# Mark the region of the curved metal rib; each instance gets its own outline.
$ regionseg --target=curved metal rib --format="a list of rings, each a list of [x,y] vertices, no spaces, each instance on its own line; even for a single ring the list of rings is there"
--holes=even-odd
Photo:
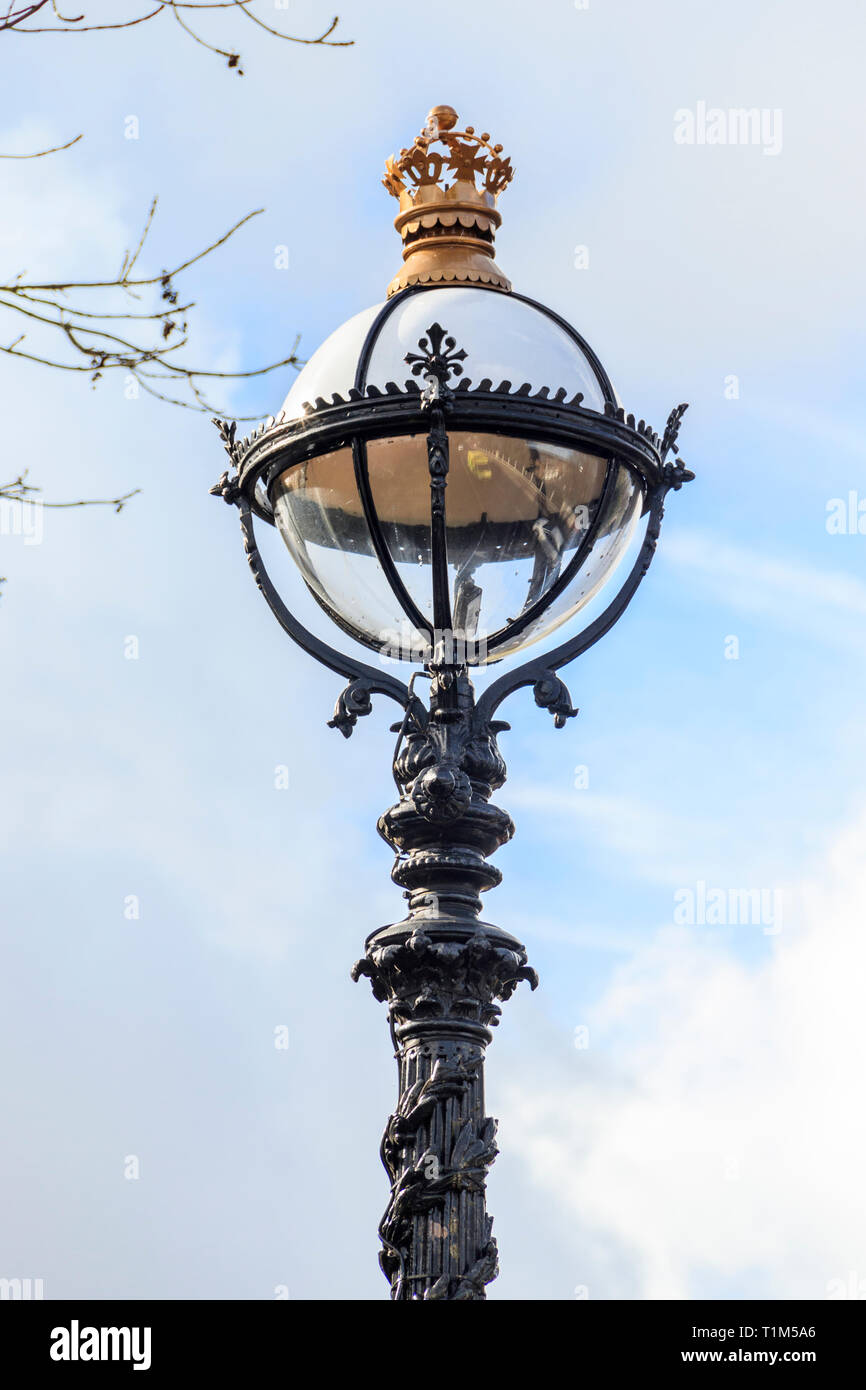
[[[360,352],[355,374],[354,387],[363,394],[367,384],[367,374],[372,353],[382,328],[395,309],[409,297],[423,289],[422,285],[412,285],[385,302],[380,309],[368,331]]]
[[[537,309],[562,329],[580,349],[591,365],[596,375],[598,383],[606,400],[613,405],[617,404],[616,394],[608,375],[596,353],[586,341],[568,321],[548,306],[527,296],[512,292],[509,297]]]
[[[619,466],[616,459],[608,459],[605,477],[597,506],[596,514],[570,560],[550,587],[529,607],[510,623],[496,632],[488,639],[487,646],[490,652],[528,627],[546,610],[573,580],[594,546],[602,523],[605,517],[605,511],[616,481]]]
[[[384,537],[373,497],[369,474],[366,442],[355,435],[352,440],[353,465],[360,501],[374,551],[387,581],[404,614],[412,624],[433,645],[433,629],[413,601],[399,575],[393,558]]]
[[[350,683],[349,689],[340,697],[333,724],[348,736],[358,715],[369,712],[369,696],[373,693],[382,694],[392,699],[405,709],[413,699],[408,688],[402,681],[333,648],[313,634],[296,619],[283,601],[269,576],[256,542],[251,507],[245,497],[238,501],[242,536],[246,556],[257,585],[284,631],[306,652],[328,668],[345,677]]]
[[[633,598],[651,563],[658,541],[668,487],[662,484],[649,497],[649,519],[643,543],[628,577],[613,600],[594,622],[567,642],[501,676],[480,696],[475,712],[480,721],[489,721],[500,704],[516,690],[528,685],[536,685],[586,651],[606,634],[622,615]]]
[[[393,594],[403,612],[412,624],[433,645],[433,629],[413,601],[400,576],[384,538],[370,484],[366,442],[356,435],[352,441],[353,467],[364,516],[374,550]],[[412,286],[383,305],[369,329],[360,353],[354,380],[355,389],[363,393],[367,384],[367,374],[373,350],[383,326],[403,298],[417,291],[421,286]]]

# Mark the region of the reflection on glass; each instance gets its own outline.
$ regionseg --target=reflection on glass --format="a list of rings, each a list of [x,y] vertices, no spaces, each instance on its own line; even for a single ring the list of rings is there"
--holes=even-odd
[[[619,560],[639,517],[643,492],[628,469],[599,457],[546,442],[478,432],[449,432],[449,468],[445,496],[447,557],[451,575],[452,633],[461,654],[474,663],[500,657],[544,636],[589,601]],[[393,644],[395,631],[408,659],[423,657],[423,639],[407,620],[376,557],[358,493],[351,450],[342,449],[286,471],[274,486],[276,522],[315,596],[361,631],[370,645]],[[384,541],[399,577],[415,606],[432,627],[430,486],[425,435],[370,440],[366,447],[370,488]],[[577,571],[543,614],[527,623],[523,620],[561,579],[583,545]],[[514,622],[525,623],[508,642],[488,650],[489,639]]]
[[[497,435],[460,431],[449,433],[450,460],[445,497],[448,562],[452,575],[452,627],[455,638],[476,649],[475,660],[487,660],[486,645],[490,637],[543,599],[568,564],[597,514],[607,474],[606,460],[553,444]],[[368,444],[368,468],[374,503],[400,576],[421,612],[431,615],[430,554],[430,485],[425,436],[379,439]],[[615,519],[616,511],[605,504],[604,526]]]
[[[373,549],[355,479],[352,449],[343,448],[286,470],[277,481],[271,494],[277,527],[311,591],[323,607],[350,625],[367,644],[396,659],[417,659],[423,655],[425,643],[414,625],[410,624],[390,586]]]
[[[577,571],[540,616],[536,618],[514,636],[496,647],[495,655],[499,657],[512,654],[547,635],[586,606],[612,574],[622,557],[636,528],[641,512],[643,492],[626,466],[616,465],[613,476],[605,488],[605,497],[597,523],[593,522],[592,546],[585,553]],[[573,551],[563,565],[571,561]]]

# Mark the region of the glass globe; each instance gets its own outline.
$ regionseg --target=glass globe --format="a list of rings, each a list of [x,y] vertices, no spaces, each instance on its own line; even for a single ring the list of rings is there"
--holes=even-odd
[[[410,374],[405,355],[418,351],[418,343],[433,322],[439,322],[467,353],[464,371],[476,387],[486,377],[496,386],[509,379],[516,388],[528,379],[535,390],[548,385],[552,394],[562,386],[570,396],[583,391],[585,407],[601,411],[605,400],[603,386],[588,353],[549,314],[513,294],[487,289],[452,287],[405,294],[390,302],[391,311],[380,327],[372,347],[364,384],[383,389],[389,380],[402,385]],[[322,396],[327,402],[335,392],[345,397],[356,383],[356,373],[367,336],[385,305],[379,304],[360,312],[341,326],[319,347],[296,378],[280,412],[285,419],[300,417],[304,404]]]
[[[644,491],[635,474],[622,462],[545,440],[542,421],[536,438],[462,429],[448,430],[449,466],[445,491],[445,534],[455,659],[481,664],[506,656],[545,636],[580,610],[608,579],[627,545],[641,512]],[[365,644],[386,654],[417,662],[430,658],[434,626],[431,537],[431,489],[425,432],[366,439],[287,467],[272,481],[270,494],[277,526],[312,593],[331,616]],[[505,292],[454,286],[398,296],[371,342],[368,338],[382,306],[362,312],[331,335],[298,376],[283,406],[282,419],[300,419],[305,402],[347,395],[352,386],[404,384],[410,372],[404,360],[437,321],[466,353],[463,369],[475,387],[486,377],[496,388],[503,381],[583,394],[583,406],[601,412],[613,389],[589,350],[544,310]],[[367,522],[357,476],[364,467],[387,556],[384,566]]]

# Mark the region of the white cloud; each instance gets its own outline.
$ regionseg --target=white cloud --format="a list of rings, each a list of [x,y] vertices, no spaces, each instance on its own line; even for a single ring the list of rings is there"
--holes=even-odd
[[[739,1296],[825,1297],[831,1281],[866,1276],[866,1215],[861,1198],[866,1139],[863,1105],[862,981],[865,974],[866,815],[839,836],[814,876],[792,888],[802,924],[774,939],[764,962],[752,969],[710,933],[666,927],[615,974],[590,1016],[590,1049],[574,1053],[571,1072],[545,1085],[535,1073],[510,1085],[499,1108],[510,1147],[520,1149],[532,1178],[575,1222],[575,1283],[586,1282],[586,1249],[599,1243],[617,1253],[620,1287],[595,1287],[596,1297],[695,1298],[733,1287]]]

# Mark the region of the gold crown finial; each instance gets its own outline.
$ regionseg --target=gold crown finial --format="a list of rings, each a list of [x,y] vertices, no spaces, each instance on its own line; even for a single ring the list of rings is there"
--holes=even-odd
[[[388,287],[388,297],[413,284],[471,284],[509,291],[512,286],[493,261],[494,232],[502,221],[495,202],[514,175],[510,159],[502,157],[502,145],[491,145],[489,133],[477,134],[473,126],[457,130],[458,113],[447,104],[432,107],[424,127],[410,148],[387,160],[383,186],[399,200],[400,211],[394,223],[403,240],[404,267]]]

